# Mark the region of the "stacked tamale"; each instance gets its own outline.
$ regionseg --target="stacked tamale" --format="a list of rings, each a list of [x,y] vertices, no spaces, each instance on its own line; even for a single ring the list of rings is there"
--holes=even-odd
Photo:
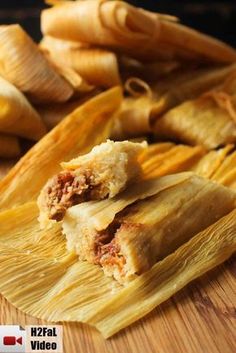
[[[43,11],[41,20],[42,40],[37,46],[19,25],[0,25],[0,157],[15,158],[22,153],[22,144],[27,140],[38,141],[14,166],[0,183],[0,270],[1,274],[0,291],[11,303],[28,314],[50,321],[81,321],[95,326],[105,337],[109,337],[145,315],[188,283],[229,258],[236,249],[236,169],[235,165],[236,121],[236,51],[228,45],[180,24],[177,18],[140,9],[121,1],[102,0],[70,1],[52,0],[52,7]]]

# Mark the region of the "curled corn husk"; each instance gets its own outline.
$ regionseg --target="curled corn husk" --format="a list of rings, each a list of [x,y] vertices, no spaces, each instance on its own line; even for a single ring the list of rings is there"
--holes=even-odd
[[[40,48],[45,52],[54,63],[60,66],[65,66],[71,68],[79,74],[92,85],[109,88],[120,84],[120,78],[118,64],[116,55],[111,51],[94,48],[90,48],[82,44],[75,42],[65,41],[48,36],[43,38],[40,44]]]
[[[61,102],[66,101],[73,95],[73,89],[70,84],[63,79],[56,71],[46,58],[42,54],[35,43],[33,41],[19,25],[10,25],[6,26],[0,26],[0,75],[12,83],[29,97],[33,102]]]
[[[173,59],[178,58],[190,60],[206,60],[222,62],[233,62],[236,58],[236,52],[232,48],[217,40],[182,25],[173,21],[168,17],[136,8],[124,2],[118,1],[108,1],[90,0],[88,1],[72,1],[64,2],[59,6],[55,6],[42,12],[41,25],[43,34],[63,39],[82,42],[94,45],[98,45],[120,51],[134,57],[152,61],[156,59]]]
[[[198,234],[163,260],[154,265],[151,269],[131,282],[124,288],[118,286],[113,279],[105,276],[99,267],[85,262],[79,262],[75,254],[65,251],[66,242],[60,231],[60,226],[56,225],[51,229],[46,231],[40,230],[37,220],[38,210],[35,203],[28,203],[12,210],[5,211],[0,214],[0,268],[1,274],[0,291],[14,306],[30,315],[50,321],[81,321],[96,326],[103,336],[107,338],[141,318],[162,302],[166,300],[187,284],[193,280],[224,261],[236,250],[236,210],[232,212]],[[14,227],[11,225],[14,218]],[[19,233],[25,235],[19,237]]]
[[[21,154],[21,150],[18,138],[14,136],[9,135],[0,133],[0,157],[7,158],[13,158],[17,157]]]
[[[8,133],[22,137],[34,140],[40,139],[46,132],[46,128],[43,122],[40,117],[35,110],[20,91],[10,83],[4,79],[0,77],[0,132]]]
[[[93,98],[78,108],[69,115],[30,150],[25,155],[14,167],[8,175],[1,181],[0,186],[1,193],[0,208],[8,208],[36,198],[45,182],[53,175],[59,171],[60,167],[59,162],[66,161],[76,156],[87,152],[95,145],[100,143],[109,137],[112,120],[112,115],[121,103],[122,99],[121,87],[115,87]]]

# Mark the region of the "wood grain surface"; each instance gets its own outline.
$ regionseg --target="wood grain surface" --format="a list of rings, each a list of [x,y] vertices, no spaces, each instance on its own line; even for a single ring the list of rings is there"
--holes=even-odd
[[[76,323],[63,323],[64,331],[64,353],[236,353],[236,347],[236,256],[225,263],[190,284],[170,299],[158,307],[148,315],[134,324],[107,340],[104,340],[100,333],[87,325]],[[34,324],[41,324],[46,322],[26,315],[15,308],[4,298],[0,297],[0,325],[13,324],[21,325]],[[11,162],[0,162],[0,179],[11,166]]]

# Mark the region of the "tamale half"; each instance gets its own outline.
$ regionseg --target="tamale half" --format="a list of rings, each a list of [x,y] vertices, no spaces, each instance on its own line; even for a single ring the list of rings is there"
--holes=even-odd
[[[235,208],[236,200],[236,193],[216,183],[207,180],[191,173],[185,173],[162,177],[156,180],[145,182],[148,184],[138,184],[109,200],[89,202],[69,208],[66,212],[63,223],[63,231],[67,238],[68,249],[76,251],[80,259],[101,265],[105,273],[109,276],[113,276],[122,283],[150,269],[155,263],[174,251],[181,245],[199,232],[212,224]]]
[[[0,209],[12,207],[25,202],[36,199],[41,189],[48,179],[60,170],[60,162],[69,160],[74,157],[87,152],[94,146],[106,140],[109,136],[112,123],[112,115],[119,107],[122,101],[122,92],[120,87],[115,87],[93,98],[76,109],[27,152],[24,156],[13,168],[10,172],[0,183],[0,191],[1,195],[0,204]]]
[[[2,25],[0,28],[0,74],[28,96],[32,100],[35,102],[58,102],[67,101],[72,96],[73,92],[71,85],[62,78],[56,71],[47,59],[42,54],[36,44],[19,25]]]
[[[54,220],[58,221],[62,220],[67,209],[72,206],[90,200],[98,200],[106,198],[110,198],[114,196],[124,189],[127,185],[141,177],[142,173],[141,165],[138,160],[138,156],[147,146],[147,142],[139,143],[135,143],[127,141],[117,142],[107,140],[106,142],[94,147],[89,153],[82,156],[77,157],[66,163],[61,163],[63,170],[49,180],[43,188],[38,198],[38,204],[40,212],[39,219],[42,227],[47,225],[49,220]]]
[[[34,140],[40,139],[46,132],[46,128],[41,118],[22,93],[14,86],[11,83],[0,77],[0,132],[7,133]]]

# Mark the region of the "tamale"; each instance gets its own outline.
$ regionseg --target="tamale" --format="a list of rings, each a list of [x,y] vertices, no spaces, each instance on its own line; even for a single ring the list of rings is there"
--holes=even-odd
[[[236,156],[236,152],[234,150],[234,152],[227,156],[219,167],[212,176],[212,179],[218,182],[228,186],[228,183],[234,179],[235,169]]]
[[[187,60],[200,61],[206,60],[220,62],[233,62],[236,58],[236,51],[224,43],[177,23],[168,17],[136,8],[122,1],[110,1],[88,0],[86,1],[67,1],[53,7],[42,12],[41,23],[41,27],[43,34],[62,39],[82,42],[108,48],[114,50],[120,51],[135,58],[149,60],[153,61],[157,59],[167,59],[172,60],[178,58]]]
[[[3,158],[13,158],[17,157],[21,154],[21,150],[18,138],[14,136],[9,135],[0,133],[0,157]]]
[[[61,102],[66,101],[73,95],[73,90],[69,83],[64,80],[56,71],[40,51],[35,43],[19,25],[2,25],[0,28],[0,75],[12,83],[29,97],[33,102]]]
[[[34,140],[38,140],[46,133],[46,129],[44,124],[40,117],[35,110],[20,91],[10,83],[4,79],[0,77],[0,132],[8,133],[22,137]]]
[[[111,51],[94,48],[89,48],[84,44],[76,42],[65,41],[48,36],[43,38],[40,44],[40,48],[44,51],[55,64],[68,67],[74,70],[92,85],[100,87],[112,87],[120,84],[120,78],[118,64],[116,55]]]
[[[168,112],[156,121],[154,128],[155,135],[158,137],[176,139],[192,145],[200,144],[209,149],[215,148],[221,145],[223,145],[236,142],[236,125],[226,110],[216,105],[211,97],[203,96],[195,100],[185,102]]]
[[[16,164],[8,175],[1,181],[0,186],[1,199],[0,200],[0,209],[12,207],[25,202],[36,199],[41,189],[48,179],[60,170],[60,162],[69,160],[74,157],[87,152],[94,146],[104,141],[109,137],[112,123],[112,115],[119,107],[122,101],[122,93],[120,87],[115,87],[93,98],[79,107],[69,115],[50,132],[27,152],[21,160]]]
[[[109,276],[114,276],[120,283],[130,280],[151,268],[157,262],[175,250],[194,235],[212,224],[235,208],[236,200],[236,193],[222,186],[190,173],[184,173],[171,176],[166,176],[158,179],[151,184],[147,181],[151,188],[144,192],[135,190],[145,190],[144,183],[133,186],[134,190],[125,191],[111,200],[88,202],[67,209],[63,224],[63,231],[67,238],[68,249],[76,251],[80,259],[101,265],[105,273]],[[109,210],[104,215],[104,208]]]
[[[88,154],[75,158],[66,163],[61,163],[63,170],[49,180],[43,188],[38,199],[38,204],[40,212],[39,220],[42,226],[45,226],[49,220],[54,220],[58,221],[62,220],[67,209],[72,206],[90,200],[98,200],[114,196],[124,189],[130,183],[139,178],[142,174],[142,170],[138,160],[138,154],[142,152],[147,145],[147,142],[139,143],[134,143],[126,141],[118,142],[108,140],[106,142],[94,147]]]

